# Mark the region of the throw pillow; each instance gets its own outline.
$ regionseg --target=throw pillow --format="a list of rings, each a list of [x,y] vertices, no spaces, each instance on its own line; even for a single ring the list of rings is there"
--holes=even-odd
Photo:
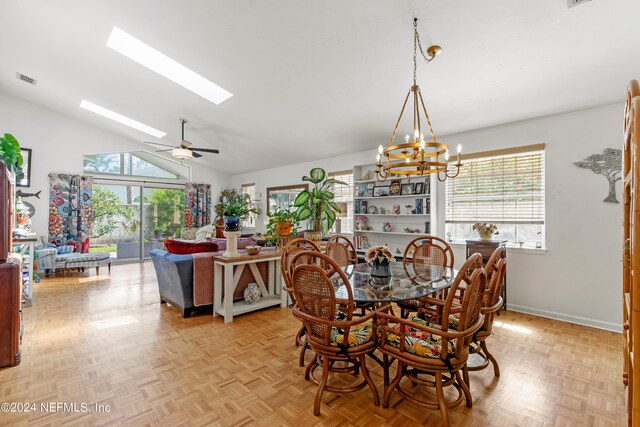
[[[195,228],[183,228],[181,232],[180,238],[186,240],[196,240],[196,233],[197,229]]]
[[[211,237],[215,229],[215,227],[211,225],[207,225],[197,230],[195,234],[195,240],[200,241],[204,240]]]
[[[168,252],[175,254],[189,254],[207,252],[218,252],[218,245],[214,243],[205,241],[201,242],[182,241],[178,240],[170,239],[163,241]]]
[[[66,254],[74,252],[75,248],[76,247],[68,245],[64,245],[57,248],[57,253],[60,254]]]

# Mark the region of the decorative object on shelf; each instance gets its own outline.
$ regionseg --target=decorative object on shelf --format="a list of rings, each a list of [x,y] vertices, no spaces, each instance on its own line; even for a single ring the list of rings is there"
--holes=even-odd
[[[241,221],[247,217],[252,213],[260,215],[260,208],[256,207],[249,194],[245,193],[237,189],[226,189],[221,192],[219,199],[219,203],[215,206],[215,211],[218,217],[223,217],[224,223],[225,231],[240,231],[241,227]]]
[[[452,234],[451,232],[447,232],[446,235],[447,236],[447,240],[448,242],[452,242]]]
[[[250,283],[244,291],[244,300],[246,304],[254,304],[258,302],[262,297],[262,293],[257,283]]]
[[[615,183],[621,179],[622,161],[622,150],[615,148],[605,148],[602,154],[593,154],[580,161],[572,163],[580,168],[588,169],[597,174],[603,175],[608,180],[608,196],[602,201],[610,203],[619,203],[616,193],[616,188]]]
[[[396,216],[397,215],[401,214],[400,205],[398,204],[394,204],[393,207],[393,212]]]
[[[294,201],[294,205],[297,209],[296,216],[299,221],[309,220],[311,222],[310,226],[313,227],[310,231],[319,231],[320,239],[333,227],[337,214],[341,212],[340,207],[333,201],[334,197],[332,190],[334,185],[349,185],[339,179],[329,178],[325,170],[321,168],[313,168],[310,172],[309,176],[303,176],[302,180],[313,184],[314,188],[300,192]],[[318,233],[310,233],[309,235],[318,236]]]
[[[414,46],[413,63],[413,84],[406,96],[399,116],[395,125],[389,144],[386,148],[380,145],[376,159],[376,172],[378,181],[383,181],[394,174],[404,175],[409,179],[414,175],[422,176],[426,174],[437,173],[439,180],[443,181],[457,176],[462,165],[460,159],[461,146],[458,144],[458,156],[455,173],[448,170],[449,150],[447,144],[437,142],[432,126],[420,89],[417,83],[417,64],[418,50],[426,63],[431,62],[443,50],[437,45],[432,45],[424,52],[417,29],[417,18],[413,20],[414,29],[413,42]],[[413,134],[410,142],[410,136],[406,134],[404,143],[395,144],[394,140],[410,97],[413,101]],[[427,123],[430,136],[426,141],[422,129],[423,123]],[[444,173],[444,178],[440,178],[440,173]],[[383,165],[383,156],[387,159]]]
[[[424,183],[422,182],[417,182],[419,183],[415,183],[413,194],[422,194],[424,189]]]
[[[377,245],[368,249],[365,255],[365,261],[371,266],[371,276],[386,277],[391,276],[390,262],[395,261],[395,257],[386,245]]]
[[[380,209],[380,214],[384,214],[383,215],[387,214],[386,208],[382,207]]]
[[[424,233],[426,234],[430,234],[431,232],[430,221],[425,221],[425,228]]]
[[[373,179],[372,171],[371,170],[367,170],[367,172],[362,176],[361,180],[365,181]]]
[[[383,231],[386,232],[391,232],[392,228],[392,226],[390,222],[385,222],[383,225]]]
[[[396,254],[401,255],[401,252],[399,248],[396,248]]]
[[[389,195],[392,196],[396,196],[401,194],[401,181],[399,180],[392,180],[390,186],[389,191]]]
[[[473,231],[477,231],[481,240],[491,240],[493,235],[499,234],[497,229],[497,225],[492,223],[475,223],[472,227]]]
[[[417,199],[415,199],[415,213],[418,214],[422,214],[423,212],[423,199],[419,198]]]
[[[250,245],[245,247],[246,250],[248,255],[257,255],[260,253],[261,247],[257,245]]]
[[[406,210],[407,208],[407,214],[410,214],[411,212],[412,205],[408,204],[406,205],[405,206]]]
[[[356,229],[362,231],[366,230],[367,225],[367,221],[368,221],[367,217],[361,215],[356,217]]]
[[[413,233],[415,232],[414,229],[412,229],[408,227],[403,230],[408,233]]]
[[[368,214],[377,214],[377,207],[375,206],[369,206],[368,209]]]
[[[413,194],[414,188],[414,184],[412,183],[404,183],[406,184],[402,184],[401,196],[402,195],[409,195]]]
[[[374,186],[373,196],[376,197],[382,197],[389,196],[390,186],[376,186],[375,188]]]

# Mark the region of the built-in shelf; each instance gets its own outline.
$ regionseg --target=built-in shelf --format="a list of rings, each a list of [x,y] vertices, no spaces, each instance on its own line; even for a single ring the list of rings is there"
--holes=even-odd
[[[391,217],[389,216],[398,217],[428,217],[431,215],[429,214],[392,214],[394,213],[388,214],[365,214],[355,213],[355,215],[373,217],[377,216],[384,217]]]
[[[353,230],[354,233],[369,233],[376,234],[397,235],[413,235],[418,236],[426,234],[422,232],[418,233],[398,232],[390,232],[371,230]]]
[[[408,198],[414,198],[430,197],[430,194],[412,194],[410,195],[406,195],[386,196],[382,196],[360,197],[354,197],[354,200],[363,200],[380,199],[378,200],[385,199]]]
[[[423,181],[427,176],[416,178],[417,177],[410,178],[397,176],[395,177],[389,177],[384,181],[380,181],[376,179],[364,180],[354,180],[355,184],[378,183],[382,185],[390,184],[389,183],[394,180],[398,180],[410,182],[425,182]]]

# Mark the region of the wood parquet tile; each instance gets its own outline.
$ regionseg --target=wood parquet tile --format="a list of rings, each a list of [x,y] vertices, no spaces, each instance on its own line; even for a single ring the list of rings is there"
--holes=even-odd
[[[394,393],[389,410],[373,406],[368,388],[348,395],[325,393],[319,418],[311,414],[316,387],[303,379],[303,368],[297,367],[298,349],[292,345],[298,326],[288,309],[273,308],[236,317],[233,323],[224,325],[222,317],[212,318],[210,311],[185,320],[172,307],[159,304],[155,272],[151,263],[114,266],[110,275],[95,276],[93,272],[77,277],[48,277],[34,288],[34,306],[24,309],[24,335],[21,366],[0,370],[0,402],[43,402],[88,403],[92,412],[46,412],[39,409],[28,413],[0,413],[0,426],[90,425],[103,426],[338,426],[386,426],[440,425],[440,413],[413,406]],[[501,365],[501,378],[494,378],[492,369],[471,373],[474,408],[459,407],[449,411],[453,426],[624,426],[624,402],[621,378],[622,362],[621,335],[562,322],[504,311],[497,319],[494,336],[487,342]],[[381,393],[382,389],[382,370],[372,362],[369,369]],[[110,412],[97,412],[91,404],[110,405]],[[405,385],[417,395],[424,395],[424,389]],[[342,384],[349,379],[333,378]]]

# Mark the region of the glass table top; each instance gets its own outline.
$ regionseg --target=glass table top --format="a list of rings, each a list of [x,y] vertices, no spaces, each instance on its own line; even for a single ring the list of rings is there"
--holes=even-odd
[[[354,301],[362,303],[371,302],[394,302],[420,298],[434,293],[440,290],[451,286],[458,270],[438,265],[422,265],[420,274],[416,274],[410,270],[406,272],[401,262],[392,262],[390,266],[391,276],[387,277],[371,276],[371,267],[367,264],[350,265],[342,269],[349,280],[353,293]],[[332,278],[337,298],[347,299],[347,291],[339,275],[335,273]]]

